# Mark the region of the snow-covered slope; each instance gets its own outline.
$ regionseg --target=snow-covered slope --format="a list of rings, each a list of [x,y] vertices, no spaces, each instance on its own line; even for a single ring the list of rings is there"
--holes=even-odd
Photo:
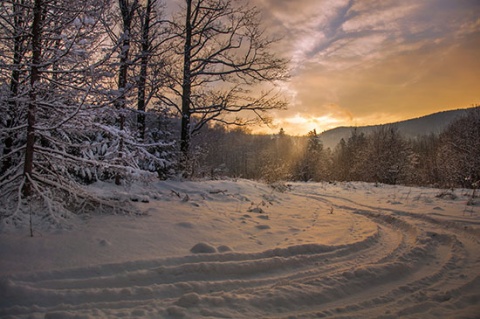
[[[91,189],[106,197],[132,201],[141,214],[83,216],[71,222],[72,229],[49,230],[40,221],[34,226],[35,238],[29,238],[27,229],[17,230],[4,226],[0,238],[0,318],[362,318],[480,318],[480,210],[478,205],[467,205],[471,191],[444,192],[434,189],[352,183],[327,184],[315,183],[296,183],[271,186],[251,181],[160,182],[149,186],[136,185],[121,189],[100,182]]]

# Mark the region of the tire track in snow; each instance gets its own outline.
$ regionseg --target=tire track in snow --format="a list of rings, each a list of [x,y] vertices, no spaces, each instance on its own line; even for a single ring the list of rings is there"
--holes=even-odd
[[[475,317],[480,294],[478,290],[480,280],[476,268],[480,261],[478,236],[447,223],[406,212],[380,209],[345,198],[293,192],[290,196],[296,196],[313,203],[317,201],[348,212],[365,223],[377,224],[377,233],[352,243],[336,245],[307,244],[271,249],[256,253],[234,253],[198,255],[80,269],[4,278],[0,282],[0,317],[8,315],[14,318],[56,317],[71,318],[111,318],[115,317],[164,318],[232,317],[237,318],[304,318],[321,317],[336,318],[382,317],[386,318],[409,317]]]
[[[420,267],[410,269],[402,279],[389,287],[390,291],[386,293],[384,284],[365,290],[360,298],[356,296],[338,301],[331,307],[320,307],[321,311],[307,312],[297,317],[326,316],[331,317],[358,316],[373,317],[383,314],[386,318],[409,317],[416,318],[419,314],[423,318],[432,317],[449,318],[453,317],[478,318],[480,314],[480,285],[480,273],[478,269],[480,258],[479,234],[454,222],[447,222],[423,215],[396,210],[374,207],[357,202],[352,199],[329,195],[308,194],[308,198],[319,200],[337,207],[350,210],[354,213],[362,215],[380,224],[392,226],[391,230],[400,229],[403,234],[410,233],[415,241],[403,239],[400,245],[378,262],[383,263],[389,260],[398,259],[406,265],[417,263]],[[335,206],[330,199],[335,199]],[[339,206],[338,201],[345,203]]]

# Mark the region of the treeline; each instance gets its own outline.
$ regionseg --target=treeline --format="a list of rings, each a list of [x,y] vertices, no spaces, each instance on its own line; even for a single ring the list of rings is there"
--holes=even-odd
[[[460,118],[450,124],[445,131],[437,135],[420,136],[414,139],[405,139],[395,126],[382,126],[371,134],[366,135],[353,129],[348,139],[342,139],[334,149],[325,148],[318,134],[313,130],[305,137],[289,137],[282,129],[278,134],[270,136],[252,135],[243,130],[229,130],[219,127],[209,130],[202,136],[203,152],[199,153],[199,174],[216,177],[221,175],[258,179],[269,181],[285,180],[304,181],[362,181],[378,183],[416,185],[444,187],[462,187],[477,188],[480,180],[480,107],[470,110],[468,115]]]
[[[72,210],[88,201],[99,202],[83,191],[82,184],[98,180],[112,180],[118,185],[124,185],[146,172],[154,172],[161,178],[178,174],[191,177],[193,147],[191,140],[201,129],[215,123],[242,125],[268,120],[265,114],[268,110],[284,108],[286,104],[275,89],[274,83],[287,77],[287,62],[270,51],[277,40],[262,29],[260,12],[243,1],[219,0],[187,0],[180,2],[173,12],[166,12],[164,3],[159,0],[2,0],[0,6],[0,215],[14,216],[33,200],[41,203],[50,213],[67,207]]]

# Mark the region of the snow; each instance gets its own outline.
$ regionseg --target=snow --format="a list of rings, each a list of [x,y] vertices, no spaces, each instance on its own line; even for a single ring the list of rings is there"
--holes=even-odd
[[[29,237],[28,227],[17,229],[3,225],[0,235],[0,318],[353,318],[480,318],[480,211],[478,203],[471,205],[471,190],[447,191],[436,189],[352,183],[298,183],[269,185],[247,180],[222,180],[218,181],[167,181],[150,184],[135,184],[121,188],[105,183],[96,183],[88,188],[101,196],[131,203],[138,209],[136,213],[121,215],[99,214],[74,218],[69,223],[70,228],[50,228],[37,218],[33,226],[35,237]]]

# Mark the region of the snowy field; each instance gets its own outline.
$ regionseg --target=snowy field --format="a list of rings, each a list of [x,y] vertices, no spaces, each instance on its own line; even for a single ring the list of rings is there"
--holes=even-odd
[[[53,228],[34,218],[34,238],[29,237],[28,225],[19,230],[3,223],[0,234],[0,318],[288,318],[480,318],[480,200],[466,205],[473,191],[457,190],[451,193],[435,189],[352,183],[295,183],[273,187],[253,181],[158,182],[148,186],[137,185],[121,188],[99,183],[92,187],[97,194],[133,204],[139,212],[127,215],[92,215],[73,218],[62,228]]]

